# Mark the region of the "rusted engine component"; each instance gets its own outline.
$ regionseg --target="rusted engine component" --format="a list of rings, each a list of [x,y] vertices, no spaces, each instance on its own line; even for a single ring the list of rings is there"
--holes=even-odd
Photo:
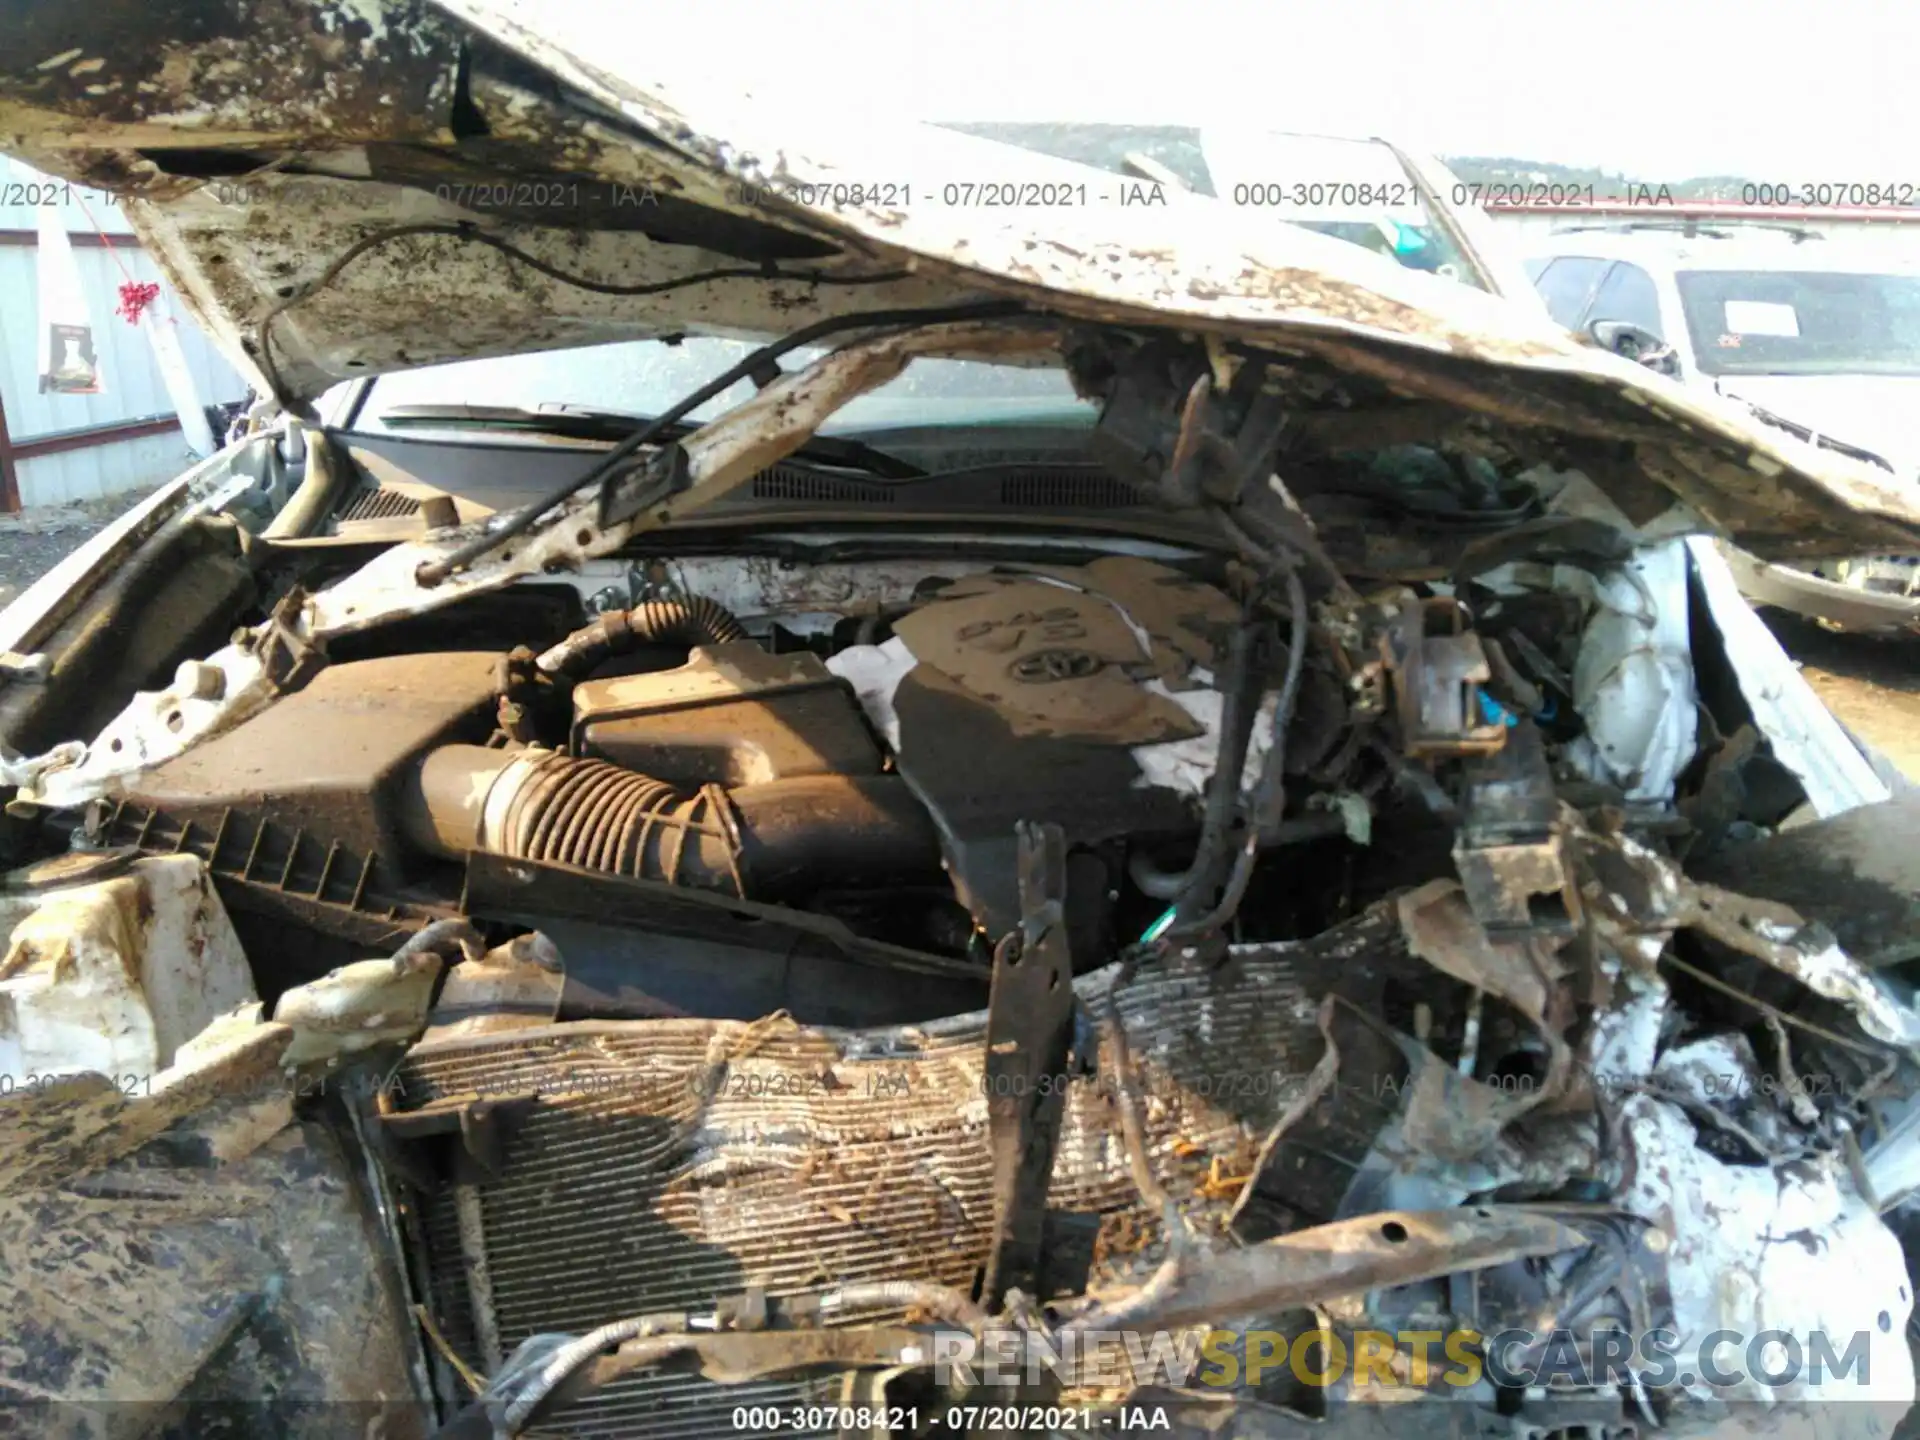
[[[563,688],[537,666],[537,658],[529,646],[519,645],[498,660],[496,671],[498,733],[507,743],[518,746],[542,744],[547,736],[558,734],[569,722],[570,698]]]
[[[686,665],[677,669],[580,682],[573,689],[572,751],[680,783],[747,786],[800,777],[880,774],[883,759],[848,686],[809,651],[776,656],[751,640],[695,647]]]
[[[477,850],[719,890],[744,898],[800,893],[839,872],[871,884],[938,871],[938,847],[931,820],[899,779],[892,776],[812,776],[729,789],[713,783],[689,789],[602,761],[537,750],[506,752],[475,746],[445,746],[423,759],[403,819],[415,844],[452,858]]]
[[[1493,676],[1479,636],[1469,628],[1467,609],[1449,596],[1415,597],[1409,593],[1380,640],[1381,655],[1392,684],[1403,752],[1415,760],[1490,754],[1500,749],[1506,738],[1505,727],[1483,710],[1483,687]]]
[[[560,678],[583,678],[601,663],[647,645],[681,644],[691,647],[744,641],[748,636],[736,617],[723,606],[709,598],[697,596],[682,600],[652,600],[627,610],[609,611],[538,656],[539,669]]]
[[[1520,935],[1538,931],[1558,935],[1571,934],[1579,922],[1582,906],[1568,856],[1550,769],[1540,731],[1530,720],[1511,726],[1505,746],[1493,754],[1470,761],[1461,799],[1461,821],[1452,853],[1472,912],[1491,935]]]
[[[485,740],[494,723],[497,655],[485,651],[398,655],[325,666],[302,689],[282,697],[256,717],[137,777],[126,789],[129,801],[210,830],[224,827],[228,810],[377,859],[395,873],[404,873],[406,858],[394,814],[410,762],[430,747],[455,739]]]

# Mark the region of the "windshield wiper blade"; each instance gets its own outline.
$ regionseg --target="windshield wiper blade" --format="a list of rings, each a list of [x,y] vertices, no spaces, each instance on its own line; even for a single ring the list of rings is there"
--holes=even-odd
[[[511,430],[580,439],[619,441],[654,423],[653,416],[567,405],[537,409],[522,407],[455,404],[396,405],[380,414],[381,423],[391,428],[474,428]],[[815,435],[793,452],[800,458],[858,469],[885,480],[922,479],[926,470],[865,442],[842,437]],[[678,440],[700,428],[702,422],[682,420],[661,427],[655,434],[664,441]]]
[[[1896,466],[1878,453],[1849,443],[1782,416],[1744,398],[1735,396],[1743,404],[1760,420],[1821,448],[1826,448],[1897,474]]]
[[[464,427],[531,430],[540,433],[611,439],[623,438],[647,422],[648,417],[629,413],[571,406],[544,408],[463,404],[436,403],[396,405],[379,413],[380,424],[390,427],[421,428]]]

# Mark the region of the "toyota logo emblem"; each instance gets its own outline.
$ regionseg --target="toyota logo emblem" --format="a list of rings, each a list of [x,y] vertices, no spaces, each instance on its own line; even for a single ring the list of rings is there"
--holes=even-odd
[[[1093,653],[1082,649],[1056,648],[1033,652],[1016,661],[1011,668],[1012,677],[1021,683],[1036,684],[1052,683],[1091,676],[1102,668],[1103,662]]]

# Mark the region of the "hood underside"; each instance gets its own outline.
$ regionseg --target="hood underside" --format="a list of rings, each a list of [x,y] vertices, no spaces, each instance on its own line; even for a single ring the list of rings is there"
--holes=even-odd
[[[702,92],[679,95],[618,55],[589,64],[553,19],[474,0],[428,5],[397,0],[199,0],[158,13],[126,2],[84,12],[34,0],[14,12],[0,72],[0,147],[53,174],[112,190],[196,317],[260,387],[297,406],[341,380],[453,359],[683,333],[779,335],[826,316],[990,298],[1016,299],[1061,328],[1169,329],[1273,356],[1298,411],[1359,411],[1352,420],[1585,471],[1639,522],[1679,502],[1767,557],[1920,548],[1920,503],[1881,473],[1758,426],[1733,407],[1574,341],[1528,309],[1205,196],[1153,194],[1116,176],[929,126],[829,120]],[[1066,204],[980,208],[988,189],[1069,198]]]

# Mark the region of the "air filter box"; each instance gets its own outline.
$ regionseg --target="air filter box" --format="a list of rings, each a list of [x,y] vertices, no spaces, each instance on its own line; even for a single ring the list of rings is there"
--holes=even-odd
[[[805,776],[879,774],[884,760],[850,687],[809,651],[775,655],[750,640],[693,648],[687,664],[672,670],[581,681],[574,688],[573,754],[597,758],[678,784],[717,783],[731,788]]]

